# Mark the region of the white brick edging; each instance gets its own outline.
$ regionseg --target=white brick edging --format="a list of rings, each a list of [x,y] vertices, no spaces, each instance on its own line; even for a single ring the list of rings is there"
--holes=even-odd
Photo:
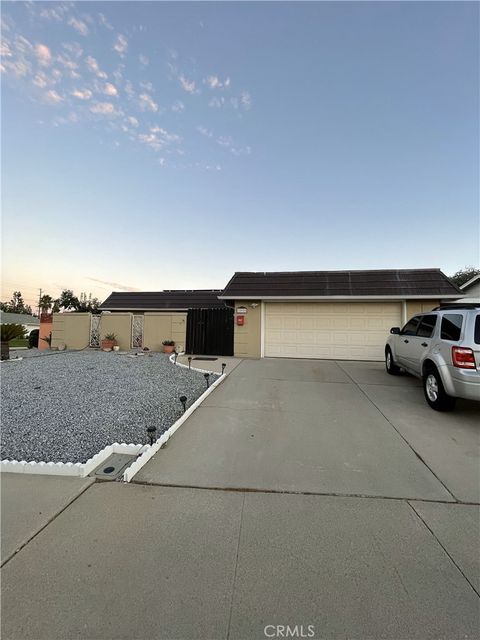
[[[165,431],[153,445],[146,445],[145,451],[124,471],[123,478],[125,482],[130,482],[139,470],[152,458],[177,430],[193,413],[202,403],[223,381],[226,377],[226,373],[222,375],[214,374],[219,376],[217,380],[199,397],[169,429]],[[174,363],[174,353],[169,360],[177,366],[188,368],[189,366],[178,362]],[[212,373],[211,371],[190,367],[193,370],[205,373]]]
[[[107,446],[84,463],[60,462],[47,462],[6,460],[0,461],[0,471],[3,473],[17,473],[51,475],[83,477],[88,476],[92,471],[104,462],[112,453],[139,455],[146,445],[138,444],[115,443]]]

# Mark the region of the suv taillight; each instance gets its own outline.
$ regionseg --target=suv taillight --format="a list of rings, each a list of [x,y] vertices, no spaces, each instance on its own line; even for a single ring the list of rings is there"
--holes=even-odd
[[[469,348],[454,347],[452,349],[452,361],[454,366],[459,368],[470,369],[476,369],[475,359],[473,350]]]

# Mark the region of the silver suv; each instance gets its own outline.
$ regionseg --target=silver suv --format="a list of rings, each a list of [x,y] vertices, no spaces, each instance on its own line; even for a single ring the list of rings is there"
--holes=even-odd
[[[450,304],[413,316],[403,328],[392,327],[385,349],[385,360],[387,373],[397,375],[401,369],[422,379],[426,401],[435,410],[444,411],[453,410],[457,398],[461,398],[480,401],[480,304]]]

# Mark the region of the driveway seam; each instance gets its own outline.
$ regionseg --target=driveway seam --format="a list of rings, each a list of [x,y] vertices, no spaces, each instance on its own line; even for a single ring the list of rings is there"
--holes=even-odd
[[[480,594],[464,572],[447,549],[438,538],[433,530],[427,523],[420,513],[416,510],[413,504],[408,500],[406,502],[423,524],[428,530],[439,545],[470,586],[472,588],[476,595],[480,597]]]
[[[229,640],[230,636],[231,621],[232,617],[233,609],[233,604],[235,591],[238,562],[239,552],[241,539],[241,535],[243,522],[244,509],[246,497],[244,492],[241,510],[239,531],[238,535],[236,555],[234,573],[232,585],[232,590],[230,604],[229,617],[228,621],[227,634],[226,638]]]
[[[72,497],[62,508],[51,516],[43,526],[42,526],[26,540],[19,545],[17,549],[7,556],[0,564],[2,568],[11,560],[26,546],[34,539],[45,529],[75,501],[97,481],[93,480],[91,483],[87,484],[79,490],[77,494]]]
[[[432,474],[458,504],[459,500],[438,476],[409,442],[390,420],[361,387],[344,369],[342,369],[350,378],[354,384],[367,399],[385,419],[402,439],[416,456]]]
[[[384,500],[426,502],[427,503],[454,505],[459,504],[469,506],[479,506],[479,503],[469,501],[432,499],[427,498],[404,496],[399,497],[395,496],[346,493],[320,492],[312,491],[268,489],[262,488],[213,486],[185,484],[158,482],[150,480],[132,480],[132,484],[156,487],[179,488],[210,491],[241,492],[246,493],[254,493],[296,495],[300,495],[326,497],[351,498],[376,499]]]

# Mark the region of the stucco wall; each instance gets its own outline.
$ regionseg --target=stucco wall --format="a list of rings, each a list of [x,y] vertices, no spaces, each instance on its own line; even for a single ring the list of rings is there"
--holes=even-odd
[[[407,321],[414,315],[418,313],[426,312],[430,311],[439,305],[441,301],[429,300],[414,300],[410,301],[407,301]]]
[[[187,313],[162,313],[146,312],[144,315],[144,346],[154,351],[162,351],[162,342],[165,340],[174,340],[178,351],[184,350],[185,346],[186,332],[186,325]]]
[[[261,305],[260,301],[247,301],[235,302],[234,333],[234,356],[244,358],[259,358],[261,355]],[[247,308],[247,314],[242,314],[244,317],[244,326],[238,326],[236,321],[237,315],[237,308],[242,307]],[[255,308],[250,307],[252,304],[257,305]]]
[[[101,316],[100,325],[100,339],[102,340],[106,334],[113,333],[115,334],[118,344],[121,350],[129,350],[131,346],[132,318],[132,314],[128,313],[118,313],[114,314],[105,314]]]
[[[52,347],[57,348],[60,343],[64,343],[68,349],[82,349],[88,346],[90,334],[90,313],[54,313],[52,325]]]

